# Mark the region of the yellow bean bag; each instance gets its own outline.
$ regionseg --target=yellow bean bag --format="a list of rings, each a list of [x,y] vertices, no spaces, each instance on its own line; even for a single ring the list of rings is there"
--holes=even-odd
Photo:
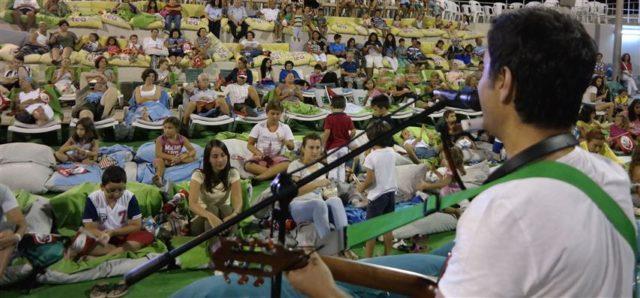
[[[51,55],[50,53],[46,53],[42,55],[41,54],[40,63],[43,64],[48,65],[52,65],[52,60]]]
[[[355,30],[353,25],[345,23],[337,23],[329,26],[334,33],[345,34],[353,34],[357,31]]]
[[[103,13],[101,16],[101,22],[105,24],[109,24],[117,27],[126,29],[131,30],[132,28],[130,24],[119,16],[119,15],[111,13]]]
[[[446,32],[440,29],[432,28],[428,28],[430,29],[422,29],[423,36],[428,37],[442,37]]]
[[[466,64],[462,61],[457,59],[453,59],[451,62],[451,63],[456,65],[458,70],[464,70],[466,68]]]
[[[102,22],[101,17],[96,15],[92,16],[79,16],[75,15],[77,16],[71,16],[66,19],[68,22],[70,27],[75,28],[80,28],[101,29],[102,27]]]
[[[262,61],[268,57],[263,55],[259,55],[259,56],[253,58],[253,62],[255,66],[256,67],[260,67],[262,65]],[[255,75],[254,78],[256,78]]]
[[[435,42],[421,42],[421,50],[425,55],[428,54],[434,54]]]
[[[111,59],[109,59],[109,65],[117,66],[122,67],[133,67],[148,68],[150,65],[150,57],[145,55],[139,55],[136,60],[136,61],[132,63],[127,56],[121,56],[117,55],[119,56],[115,56]]]
[[[327,66],[332,66],[338,64],[340,60],[339,59],[337,56],[331,54],[327,54]]]
[[[205,18],[187,17],[189,18],[182,18],[181,23],[181,30],[185,30],[196,31],[200,29],[200,28],[204,28],[207,29],[208,27],[208,20]]]
[[[240,54],[241,46],[240,44],[236,43],[222,43],[229,51],[233,53],[234,56],[236,56]]]
[[[461,35],[463,39],[472,39],[484,37],[484,34],[476,32],[465,32],[467,31],[463,32],[462,31]]]
[[[315,61],[312,55],[306,52],[284,52],[285,54],[286,60],[289,60],[293,62],[295,66],[308,65],[311,61],[315,62]]]
[[[403,27],[411,26],[409,27],[411,27],[415,26],[416,20],[416,18],[404,18],[403,20],[402,18],[400,22]]]
[[[217,62],[220,61],[228,61],[234,57],[234,53],[229,50],[223,43],[219,43],[213,47],[213,60]]]
[[[181,5],[182,9],[182,14],[183,18],[194,17],[199,18],[205,15],[205,6],[201,4],[183,4]]]
[[[424,36],[423,30],[412,27],[399,28],[393,27],[392,26],[391,31],[394,35],[407,38],[412,38],[414,37],[419,38]]]
[[[433,67],[437,66],[441,67],[442,70],[447,71],[451,68],[450,67],[448,61],[444,58],[440,56],[433,54],[426,54],[426,57],[433,59]],[[431,60],[429,63],[429,66],[431,66]]]
[[[225,18],[221,19],[221,32],[230,32],[230,28],[228,24],[229,21],[228,18]]]
[[[262,43],[261,45],[263,50],[267,50],[272,52],[275,51],[282,51],[286,52],[290,50],[290,45],[287,43]]]
[[[36,64],[40,63],[41,55],[39,54],[32,54],[24,56],[24,63],[29,64]]]
[[[0,51],[0,58],[5,61],[11,61],[15,55],[15,54],[19,49],[18,45],[7,43],[1,46]]]
[[[288,52],[282,51],[275,51],[271,53],[272,64],[277,65],[284,65],[284,63],[288,60],[289,56],[288,55],[287,56]]]
[[[118,2],[112,1],[66,1],[67,5],[69,6],[70,10],[76,13],[83,15],[98,15],[102,11],[109,11],[113,9],[117,6]]]
[[[270,21],[267,21],[263,19],[255,18],[248,18],[247,17],[246,22],[249,26],[249,30],[253,30],[270,32],[274,31],[275,26],[274,22]]]

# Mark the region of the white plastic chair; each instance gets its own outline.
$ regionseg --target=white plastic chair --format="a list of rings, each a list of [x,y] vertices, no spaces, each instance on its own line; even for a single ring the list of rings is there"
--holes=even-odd
[[[455,3],[452,1],[445,1],[445,9],[443,18],[449,20],[455,21],[463,19],[462,18],[462,13],[460,9],[460,6]]]
[[[514,10],[520,9],[524,7],[524,5],[522,3],[517,2],[509,4],[509,9]]]
[[[492,13],[493,11],[493,16],[498,16],[502,14],[507,8],[507,6],[505,3],[497,2],[493,4]]]
[[[545,7],[554,8],[558,7],[559,5],[559,1],[557,0],[545,0],[543,4]]]
[[[57,140],[59,144],[62,144],[62,132],[61,121],[60,117],[56,115],[53,120],[43,126],[39,126],[34,124],[26,124],[14,119],[13,123],[8,127],[7,132],[7,142],[10,143],[13,141],[13,133],[28,134],[30,135],[35,134],[40,134],[52,132],[56,131],[57,135]]]
[[[481,18],[483,20],[481,21],[486,21],[486,14],[485,14],[481,4],[477,1],[469,1],[469,3],[471,11],[471,15],[473,19],[473,22],[476,23],[480,21]]]
[[[526,3],[525,7],[538,7],[542,6],[542,3],[537,1],[532,1],[527,3]]]
[[[223,115],[215,117],[206,117],[198,115],[199,114],[192,113],[189,119],[189,123],[187,131],[188,136],[191,137],[193,134],[196,125],[208,127],[216,127],[220,126],[229,125],[229,128],[232,128],[235,121],[234,118],[227,115]],[[189,98],[185,91],[183,94],[183,104],[179,105],[178,110],[178,118],[182,121],[184,116],[184,104],[189,102]]]

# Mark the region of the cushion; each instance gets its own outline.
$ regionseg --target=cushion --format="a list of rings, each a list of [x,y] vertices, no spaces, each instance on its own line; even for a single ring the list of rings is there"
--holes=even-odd
[[[205,18],[201,18],[189,17],[187,18],[183,17],[181,21],[181,30],[187,30],[196,31],[201,28],[208,28],[208,20]]]
[[[159,29],[164,27],[164,20],[159,16],[154,15],[145,13],[140,13],[132,18],[129,23],[132,27],[149,30],[154,29]],[[159,6],[162,3],[158,3]]]
[[[306,52],[289,52],[284,56],[288,57],[285,59],[293,62],[295,66],[305,65],[309,65],[310,61],[314,61],[312,55]]]
[[[442,67],[443,70],[448,71],[450,68],[448,61],[444,58],[440,56],[433,54],[426,54],[427,57],[433,59],[433,63],[437,66]]]
[[[414,18],[403,18],[405,19],[401,19],[400,24],[404,27],[411,27],[415,25],[416,19]]]
[[[30,143],[25,143],[15,142],[17,143],[12,143],[0,145],[0,164],[17,163],[22,163],[27,162],[36,163],[46,167],[52,167],[56,165],[56,161],[51,148],[45,145]]]
[[[204,16],[204,5],[200,4],[183,4],[181,5],[182,9],[182,14],[183,18],[188,17],[194,17],[199,18],[203,16]]]
[[[98,165],[83,165],[83,167],[89,171],[86,173],[77,175],[65,176],[56,171],[50,177],[45,184],[45,187],[49,190],[55,192],[63,192],[68,190],[77,185],[84,183],[95,183],[97,184],[101,182],[102,170]],[[61,167],[72,167],[74,164],[66,164]]]
[[[117,27],[131,30],[132,28],[128,21],[124,20],[123,18],[116,14],[110,13],[105,13],[101,15],[101,21],[105,24],[109,24]]]
[[[24,63],[29,64],[35,64],[40,63],[41,57],[41,55],[39,54],[30,54],[25,56],[24,57]]]
[[[118,2],[112,1],[77,1],[69,5],[72,11],[76,11],[82,15],[96,15],[102,11],[111,10],[117,6]]]
[[[80,16],[74,15],[76,16],[71,16],[66,19],[69,23],[70,27],[75,28],[80,28],[101,29],[102,27],[102,21],[100,17],[101,16]]]
[[[427,127],[426,132],[422,134],[422,139],[426,142],[424,143],[428,143],[433,140],[431,140],[430,141],[430,136],[437,136],[437,132],[433,129]],[[405,128],[407,129],[411,132],[413,136],[417,136],[421,131],[421,127],[416,127],[413,126]],[[403,142],[400,131],[393,136],[394,141],[399,144],[404,144],[404,140]],[[439,139],[435,138],[437,139],[432,141],[438,142]]]
[[[246,22],[249,26],[249,30],[253,30],[270,32],[274,31],[275,26],[274,22],[258,18],[248,18],[247,17]]]
[[[145,162],[152,163],[155,158],[155,142],[148,142],[141,145],[138,149],[136,153],[135,160],[139,162]],[[201,146],[192,143],[192,145],[196,151],[196,159],[201,159],[203,155],[203,149]],[[186,152],[186,148],[183,148],[183,152]]]
[[[331,66],[335,65],[339,63],[339,58],[336,56],[331,54],[327,54],[327,66]]]
[[[403,37],[411,38],[414,37],[419,38],[424,36],[423,30],[412,27],[408,27],[404,28],[392,28],[391,32],[398,36]]]
[[[288,58],[289,57],[287,52],[277,51],[275,51],[271,53],[272,64],[279,65],[284,65]]]
[[[234,139],[227,139],[222,141],[226,145],[230,155],[231,159],[231,166],[238,170],[242,178],[248,178],[254,176],[246,171],[245,172],[244,166],[244,162],[252,157],[252,153],[247,149],[247,142],[242,140]]]
[[[4,60],[5,61],[11,61],[15,55],[15,54],[19,49],[18,45],[12,44],[3,44],[0,49],[0,59]]]
[[[439,37],[444,35],[446,33],[443,30],[434,28],[431,28],[427,29],[422,29],[423,33],[423,36],[428,37]]]
[[[87,196],[92,192],[100,188],[99,184],[91,183],[84,183],[74,187],[67,191],[54,197],[50,201],[54,213],[56,217],[56,227],[61,228],[76,229],[82,225],[82,217]],[[154,186],[133,182],[127,182],[127,190],[133,192],[139,204],[143,217],[152,216],[159,212],[162,205],[162,195],[160,190]]]
[[[455,230],[457,225],[457,219],[450,214],[442,213],[438,212],[397,229],[393,231],[394,238],[401,239],[405,239],[410,238],[416,235],[425,235]]]
[[[396,176],[398,187],[398,193],[396,196],[396,201],[401,200],[406,200],[412,198],[416,191],[416,187],[420,182],[424,181],[427,171],[427,166],[424,164],[415,165],[413,164],[411,165],[406,165],[396,166]]]
[[[282,51],[286,52],[290,50],[290,45],[287,43],[261,43],[262,48],[263,50],[267,50],[272,52],[277,51]]]
[[[213,53],[212,57],[215,62],[222,61],[227,61],[233,58],[234,54],[233,52],[232,52],[226,47],[221,42],[213,47]]]
[[[0,165],[0,184],[3,184],[15,191],[21,189],[36,194],[40,194],[48,192],[45,186],[46,181],[53,172],[52,168],[37,163],[27,162],[22,162],[18,163],[9,163]]]
[[[333,32],[343,34],[354,34],[356,30],[353,28],[355,27],[350,24],[346,23],[337,23],[333,24],[328,26],[330,27]],[[359,34],[362,35],[364,34]]]
[[[40,56],[40,60],[39,63],[47,65],[52,65],[52,61],[51,54],[49,53],[47,53]]]

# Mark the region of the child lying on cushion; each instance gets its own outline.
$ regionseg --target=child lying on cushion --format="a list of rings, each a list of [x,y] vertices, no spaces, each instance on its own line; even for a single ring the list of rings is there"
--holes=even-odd
[[[421,159],[427,159],[435,156],[438,154],[438,150],[430,145],[430,141],[428,144],[422,139],[422,135],[426,132],[426,127],[423,125],[418,136],[414,137],[412,133],[408,129],[404,129],[401,134],[403,141],[403,146],[406,151],[408,156],[414,163],[419,164]]]
[[[116,255],[127,251],[134,252],[154,242],[154,236],[149,232],[142,229],[142,216],[138,202],[134,194],[126,189],[126,173],[122,168],[115,166],[106,168],[102,176],[101,188],[89,194],[86,200],[83,216],[83,227],[72,242],[65,255],[66,259],[73,259],[84,256],[93,256]]]

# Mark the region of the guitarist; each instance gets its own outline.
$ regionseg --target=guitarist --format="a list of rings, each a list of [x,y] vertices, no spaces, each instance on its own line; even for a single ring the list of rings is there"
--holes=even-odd
[[[560,180],[541,178],[526,178],[495,185],[474,198],[458,224],[455,245],[439,282],[438,296],[451,297],[541,296],[548,297],[631,297],[634,274],[634,253],[627,241],[589,196],[577,188]],[[576,121],[582,94],[589,84],[595,63],[596,44],[577,20],[549,9],[531,9],[527,8],[501,15],[493,23],[488,35],[488,46],[484,55],[484,71],[478,87],[484,118],[484,128],[503,142],[508,155],[512,158],[531,146],[551,136],[569,132]],[[540,159],[553,160],[574,167],[589,177],[619,205],[625,215],[634,223],[629,180],[622,168],[611,161],[574,146],[544,155]],[[344,295],[336,286],[328,269],[316,255],[305,268],[288,272],[288,280],[293,287],[310,297],[332,297]]]

